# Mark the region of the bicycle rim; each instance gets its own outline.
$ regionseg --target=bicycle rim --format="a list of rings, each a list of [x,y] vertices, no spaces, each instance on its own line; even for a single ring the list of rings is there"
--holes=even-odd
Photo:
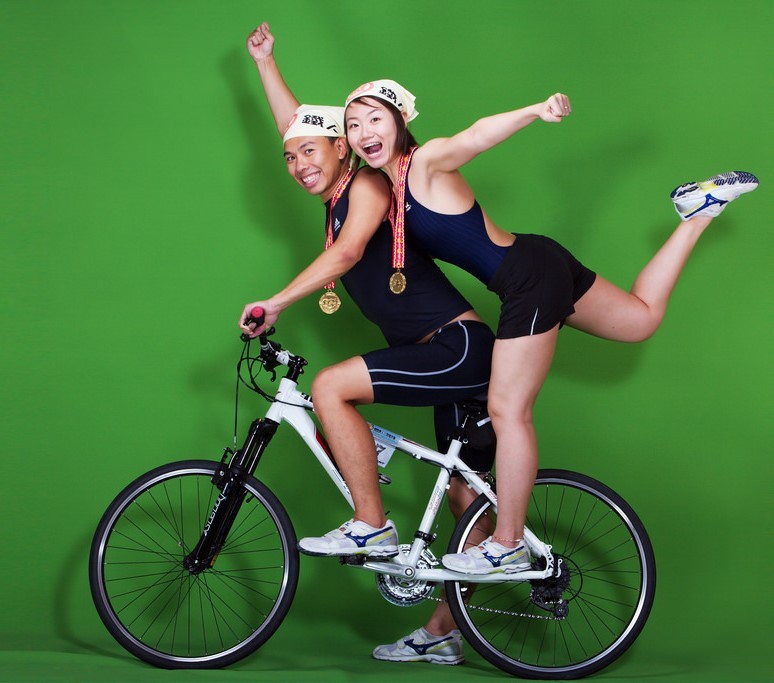
[[[137,479],[119,495],[102,518],[92,545],[90,564],[91,591],[98,611],[109,632],[132,654],[154,665],[169,668],[210,668],[228,665],[248,655],[269,638],[284,618],[295,592],[298,575],[296,540],[290,521],[278,500],[263,484],[248,476],[243,484],[247,493],[230,533],[212,568],[195,575],[183,568],[183,560],[198,541],[219,494],[211,479],[220,465],[205,461],[189,461],[163,466]]]
[[[559,470],[540,470],[533,491],[526,525],[544,542],[552,546],[553,554],[564,562],[565,577],[556,581],[485,584],[446,583],[450,606],[462,633],[479,653],[500,669],[525,678],[544,679],[580,678],[600,670],[622,655],[641,631],[650,612],[655,592],[655,562],[651,545],[642,523],[628,504],[609,488],[585,475]],[[480,540],[481,529],[493,529],[494,511],[483,495],[471,506],[455,530],[448,552],[460,552]],[[566,615],[560,602],[566,602]]]

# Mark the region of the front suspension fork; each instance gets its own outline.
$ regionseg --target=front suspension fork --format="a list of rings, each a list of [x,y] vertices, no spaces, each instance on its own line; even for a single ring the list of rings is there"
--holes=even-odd
[[[252,423],[243,447],[233,455],[230,463],[225,462],[226,452],[220,465],[212,480],[219,493],[202,531],[201,537],[192,551],[183,558],[183,567],[193,574],[197,574],[213,566],[228,536],[247,493],[243,485],[243,480],[254,472],[266,448],[275,434],[278,424],[272,420],[260,419]]]

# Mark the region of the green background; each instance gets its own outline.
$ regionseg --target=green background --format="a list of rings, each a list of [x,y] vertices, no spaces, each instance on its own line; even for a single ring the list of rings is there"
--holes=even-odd
[[[650,622],[630,653],[598,678],[610,681],[772,681],[771,496],[771,217],[772,24],[774,5],[770,0],[489,2],[273,2],[0,0],[1,240],[3,550],[0,681],[295,681],[404,680],[495,681],[504,675],[472,654],[463,668],[397,665],[370,660],[370,649],[422,624],[432,605],[402,611],[380,599],[372,577],[338,568],[336,562],[304,557],[297,600],[277,635],[255,655],[224,672],[163,672],[136,661],[112,641],[95,614],[88,591],[87,560],[91,535],[108,502],[131,478],[163,462],[186,457],[216,457],[232,441],[234,366],[239,349],[236,321],[244,302],[272,294],[317,253],[322,244],[323,209],[286,175],[278,141],[244,38],[258,22],[269,20],[277,38],[277,60],[302,101],[339,103],[357,84],[392,76],[418,95],[419,118],[411,125],[418,140],[451,134],[484,115],[536,102],[559,90],[570,94],[575,113],[560,126],[537,124],[471,163],[464,173],[493,219],[507,229],[550,234],[608,278],[626,288],[677,222],[668,194],[679,183],[734,169],[756,172],[762,187],[733,205],[703,237],[677,288],[664,324],[653,340],[634,346],[608,343],[566,329],[536,411],[543,465],[584,471],[616,488],[638,511],[650,532],[658,561],[658,591]],[[323,533],[346,517],[347,510],[293,433],[284,433],[268,454],[261,475],[285,502],[300,536]],[[336,316],[322,316],[312,296],[282,315],[279,339],[318,367],[384,344],[348,301]],[[412,534],[432,470],[394,459],[386,502],[404,537]],[[432,439],[430,411],[372,407],[370,418],[420,441]],[[496,322],[497,302],[477,281],[448,267],[449,275],[490,322]],[[240,432],[263,405],[257,397],[242,395]]]

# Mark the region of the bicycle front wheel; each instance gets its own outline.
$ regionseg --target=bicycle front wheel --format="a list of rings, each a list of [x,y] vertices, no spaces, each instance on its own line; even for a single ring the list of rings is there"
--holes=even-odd
[[[155,666],[178,669],[222,667],[234,663],[256,650],[275,632],[288,611],[297,587],[299,563],[295,534],[290,519],[278,499],[265,485],[248,475],[242,484],[246,495],[229,534],[213,566],[196,574],[186,570],[182,562],[196,545],[221,492],[212,481],[221,464],[195,460],[172,463],[150,471],[125,488],[111,504],[99,524],[92,543],[89,564],[90,587],[97,611],[109,632],[132,654]]]
[[[655,589],[655,559],[647,532],[632,508],[610,488],[587,476],[563,470],[540,470],[533,490],[526,525],[545,543],[551,545],[556,560],[562,563],[562,575],[542,581],[485,584],[446,582],[446,591],[451,611],[462,633],[477,652],[501,670],[520,677],[535,679],[575,679],[597,672],[621,656],[641,632],[651,610]],[[449,553],[462,552],[491,533],[497,515],[483,494],[470,506],[458,524],[450,542]]]

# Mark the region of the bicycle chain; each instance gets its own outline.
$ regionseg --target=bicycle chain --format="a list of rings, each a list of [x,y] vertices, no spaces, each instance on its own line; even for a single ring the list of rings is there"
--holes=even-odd
[[[563,620],[563,618],[552,616],[527,613],[520,613],[500,610],[472,605],[466,605],[467,608],[502,615],[520,617],[539,620]],[[448,603],[448,601],[442,598],[434,597],[431,596],[426,599],[438,602]]]
[[[489,613],[539,620],[556,620],[556,621],[565,619],[567,617],[561,617],[545,615],[541,615],[532,613],[520,613],[500,610],[472,605],[467,605],[467,609],[473,609]],[[446,599],[430,596],[425,599],[438,602],[449,603]],[[487,479],[492,484],[493,480],[491,476]],[[430,564],[433,566],[439,563],[435,562]],[[439,526],[436,523],[436,532]]]

